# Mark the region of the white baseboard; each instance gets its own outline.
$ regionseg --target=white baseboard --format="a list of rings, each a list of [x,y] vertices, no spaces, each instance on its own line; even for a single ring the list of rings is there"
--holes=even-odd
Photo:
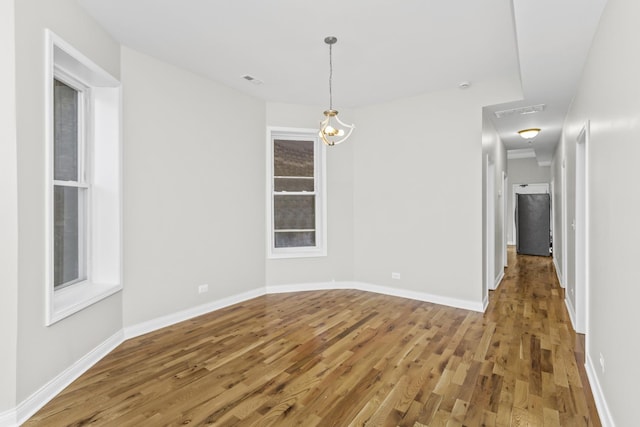
[[[298,284],[274,285],[270,285],[266,286],[266,294],[273,294],[295,292],[314,291],[325,290],[348,289],[354,289],[352,282],[339,281],[341,282],[332,281],[330,282],[322,282]]]
[[[603,427],[615,427],[615,424],[607,403],[602,389],[592,360],[588,352],[585,351],[586,355],[585,369],[591,388],[600,420]]]
[[[125,339],[133,338],[195,317],[209,313],[228,306],[261,296],[265,294],[265,288],[260,288],[217,300],[184,310],[130,326],[124,328],[124,335]]]
[[[17,412],[15,409],[11,409],[6,411],[0,412],[0,427],[14,427],[18,425],[17,418]]]
[[[359,282],[351,282],[357,285],[353,288],[355,289],[394,296],[416,300],[432,303],[479,312],[483,312],[482,301],[473,301],[435,295],[427,293],[408,290],[375,285]]]
[[[382,286],[361,282],[348,282],[350,281],[337,282],[331,282],[267,286],[267,294],[276,293],[339,289],[352,289],[382,294],[416,300],[470,310],[474,311],[483,312],[483,304],[480,300],[478,302],[447,297],[403,289],[394,288]]]
[[[562,288],[565,288],[565,284],[563,283],[562,276],[560,269],[558,267],[557,261],[554,253],[553,260],[554,270],[555,270],[557,278],[559,283]]]
[[[38,390],[17,406],[16,411],[16,417],[18,424],[22,424],[65,388],[124,341],[123,331],[120,330],[70,366]]]
[[[567,309],[570,318],[571,324],[575,332],[576,329],[575,312],[575,310],[571,302],[568,297],[568,295],[565,295],[565,305]]]
[[[502,270],[498,276],[495,280],[495,281],[491,290],[496,290],[500,284],[505,275],[504,270],[503,268]]]

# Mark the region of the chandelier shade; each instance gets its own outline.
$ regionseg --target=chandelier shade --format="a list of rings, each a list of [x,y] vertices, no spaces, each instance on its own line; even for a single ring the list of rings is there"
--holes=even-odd
[[[522,138],[527,139],[531,139],[538,135],[541,129],[539,128],[528,128],[530,129],[525,129],[518,131],[518,133]]]

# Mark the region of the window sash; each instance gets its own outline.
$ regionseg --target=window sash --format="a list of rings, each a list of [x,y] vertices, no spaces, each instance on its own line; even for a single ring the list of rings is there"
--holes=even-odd
[[[53,286],[54,292],[88,279],[89,268],[88,264],[89,232],[89,208],[90,186],[88,181],[87,158],[87,127],[89,88],[64,70],[54,69],[52,86],[56,80],[76,91],[76,105],[75,125],[77,133],[75,143],[76,149],[75,179],[62,180],[57,178],[60,170],[56,167],[56,154],[57,144],[62,144],[55,131],[53,141],[53,149],[54,157],[52,170],[53,198],[52,212],[54,225],[52,229],[53,253]],[[56,91],[53,89],[53,107],[55,111],[57,105]],[[54,130],[58,123],[54,114]]]
[[[268,149],[269,154],[268,165],[268,206],[269,221],[268,258],[277,258],[321,256],[326,256],[326,198],[325,189],[324,149],[317,136],[317,130],[309,129],[269,128]],[[303,198],[313,198],[313,218],[312,223],[303,220],[298,224],[294,218],[293,224],[276,224],[279,214],[276,200],[278,197]],[[310,173],[308,160],[301,159],[307,166],[294,164],[287,168],[283,169],[283,162],[276,163],[276,141],[297,141],[310,143],[313,150],[313,175],[308,177]],[[289,242],[284,244],[283,238]],[[309,210],[308,206],[302,210]]]

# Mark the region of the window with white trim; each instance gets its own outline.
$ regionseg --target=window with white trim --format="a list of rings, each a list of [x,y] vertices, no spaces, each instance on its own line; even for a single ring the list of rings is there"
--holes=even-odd
[[[273,258],[326,256],[326,218],[325,147],[320,141],[317,129],[268,128],[268,157],[267,173],[268,190],[267,205],[268,227],[268,257]]]
[[[87,207],[89,188],[86,167],[85,131],[86,107],[85,99],[89,89],[76,80],[57,71],[53,80],[53,132],[54,136],[53,157],[53,221],[54,225],[53,236],[54,249],[53,250],[54,290],[86,280],[87,276]]]
[[[120,82],[55,34],[47,30],[47,64],[45,93],[46,103],[46,166],[48,186],[46,197],[47,278],[46,283],[46,324],[50,325],[109,296],[122,289],[121,270],[121,207]]]

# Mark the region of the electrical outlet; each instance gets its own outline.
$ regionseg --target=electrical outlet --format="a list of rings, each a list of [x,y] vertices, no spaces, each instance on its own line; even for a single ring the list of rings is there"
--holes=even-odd
[[[600,359],[599,359],[602,371],[603,374],[605,371],[605,362],[604,357],[601,352],[600,355]]]
[[[198,286],[198,293],[204,293],[208,292],[208,284],[203,284]]]
[[[401,278],[401,274],[397,272],[392,272],[391,274],[391,278],[396,280],[400,280]]]

